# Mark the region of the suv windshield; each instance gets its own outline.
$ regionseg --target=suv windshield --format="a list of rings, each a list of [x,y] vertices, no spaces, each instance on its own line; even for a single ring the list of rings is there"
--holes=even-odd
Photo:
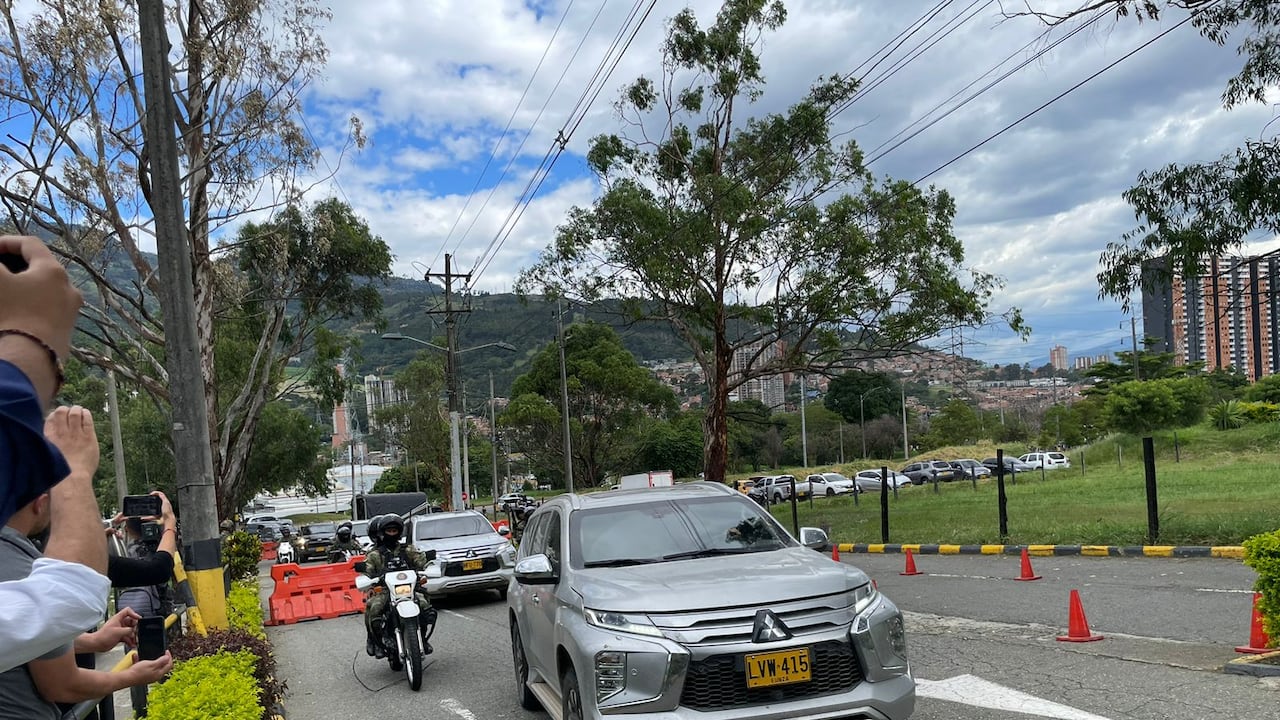
[[[335,535],[337,528],[335,523],[329,522],[324,523],[317,523],[306,526],[304,530],[304,534],[311,535]]]
[[[735,498],[684,499],[679,503],[666,501],[582,510],[571,514],[570,537],[571,557],[576,568],[609,567],[654,563],[720,555],[770,551],[791,546],[792,540],[749,502]]]
[[[418,519],[414,526],[413,539],[416,541],[448,538],[482,534],[490,534],[494,532],[492,525],[481,517],[474,515],[461,515],[454,516]]]

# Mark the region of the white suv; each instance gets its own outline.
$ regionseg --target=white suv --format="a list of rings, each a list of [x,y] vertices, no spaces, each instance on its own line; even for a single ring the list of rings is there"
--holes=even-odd
[[[414,548],[421,551],[432,550],[436,551],[436,560],[426,569],[428,595],[433,598],[454,593],[494,589],[505,599],[515,560],[515,549],[505,535],[499,533],[486,517],[475,511],[434,513],[410,518],[409,539]]]
[[[769,476],[757,481],[751,493],[775,503],[790,499],[793,485],[796,482],[794,476],[788,474],[784,475]],[[804,489],[798,488],[798,492]]]
[[[1037,469],[1042,467],[1047,470],[1062,469],[1069,469],[1071,466],[1069,458],[1063,453],[1059,452],[1036,452],[1034,453],[1029,453],[1019,457],[1019,460]]]

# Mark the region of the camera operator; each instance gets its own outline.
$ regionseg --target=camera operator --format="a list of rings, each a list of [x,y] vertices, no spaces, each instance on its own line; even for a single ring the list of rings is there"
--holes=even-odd
[[[162,492],[154,490],[151,494],[161,499],[161,515],[157,517],[126,517],[117,514],[114,522],[123,524],[126,545],[130,557],[111,557],[108,561],[108,575],[113,587],[121,589],[117,602],[117,607],[134,609],[140,616],[168,615],[172,608],[172,598],[168,583],[172,576],[177,545],[177,532],[176,521],[170,501]]]

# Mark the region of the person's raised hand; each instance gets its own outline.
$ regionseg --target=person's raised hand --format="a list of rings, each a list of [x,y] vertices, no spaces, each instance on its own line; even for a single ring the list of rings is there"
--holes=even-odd
[[[44,430],[46,438],[60,450],[69,464],[73,474],[82,473],[91,478],[97,470],[100,459],[100,451],[91,413],[83,407],[58,407],[47,417]]]
[[[156,490],[149,494],[161,498],[161,514],[157,518],[156,516],[144,518],[144,520],[160,521],[166,523],[170,523],[176,520],[170,500],[167,497],[162,491]]]
[[[20,330],[31,334],[48,344],[60,358],[65,358],[69,352],[71,336],[83,298],[79,290],[72,285],[66,270],[44,243],[36,237],[4,235],[0,237],[0,254],[20,257],[27,267],[19,272],[12,272],[0,262],[0,329]]]

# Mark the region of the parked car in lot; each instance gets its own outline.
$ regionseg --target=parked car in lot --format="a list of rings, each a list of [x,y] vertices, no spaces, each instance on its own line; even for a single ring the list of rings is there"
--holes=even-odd
[[[807,486],[807,492],[817,496],[831,497],[836,495],[857,492],[854,481],[840,473],[831,472],[808,475],[806,480]]]
[[[865,469],[855,474],[854,480],[860,492],[880,492],[882,488],[882,477],[880,469]],[[888,470],[889,488],[909,486],[913,484],[912,478],[893,470]]]
[[[435,550],[436,562],[426,570],[426,587],[428,595],[433,598],[462,592],[496,590],[502,598],[506,597],[516,552],[507,537],[497,532],[486,517],[475,511],[463,511],[435,513],[411,518],[412,523],[409,529],[409,540],[416,549],[423,551]]]
[[[979,479],[991,476],[991,470],[976,460],[972,459],[960,459],[951,462],[952,467],[962,474],[963,478],[975,479]]]
[[[1026,472],[1035,469],[1034,467],[1013,456],[1004,456],[1005,473],[1017,473]],[[983,459],[982,464],[994,473],[998,466],[997,457]]]
[[[785,475],[767,476],[756,481],[755,486],[749,491],[749,495],[763,501],[775,503],[790,499],[792,492],[792,486],[795,481],[794,476],[787,474]]]
[[[764,717],[806,720],[860,717],[905,720],[915,708],[915,683],[910,674],[902,615],[860,569],[813,551],[829,543],[822,529],[801,528],[799,543],[767,512],[720,483],[693,482],[640,493],[565,494],[547,501],[533,516],[520,548],[508,602],[516,695],[525,710],[550,708],[555,717],[594,720],[617,717],[736,720]]]
[[[1071,467],[1070,460],[1063,452],[1038,452],[1030,453],[1020,456],[1019,459],[1028,465],[1033,469],[1039,469],[1042,467],[1047,470],[1060,469],[1067,469]]]
[[[943,482],[948,482],[957,478],[957,471],[948,462],[939,460],[930,460],[911,463],[904,467],[901,472],[911,478],[913,484],[919,485],[936,480]]]

